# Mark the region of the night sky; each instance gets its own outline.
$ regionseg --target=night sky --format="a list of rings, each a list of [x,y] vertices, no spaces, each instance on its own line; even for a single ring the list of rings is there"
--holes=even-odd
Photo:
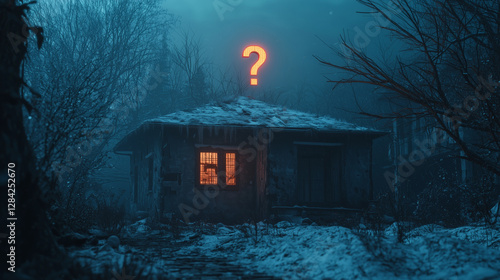
[[[290,86],[290,81],[307,84],[317,84],[325,81],[324,75],[333,75],[332,70],[320,65],[312,56],[315,55],[335,61],[339,59],[333,51],[329,49],[325,42],[332,46],[338,46],[340,34],[346,33],[356,35],[355,28],[364,29],[367,23],[374,20],[373,16],[356,13],[364,10],[356,1],[348,0],[318,0],[314,1],[284,0],[269,1],[263,0],[204,1],[192,0],[179,1],[175,0],[166,0],[166,7],[176,16],[180,18],[178,30],[188,30],[201,37],[204,47],[204,52],[214,65],[219,65],[223,68],[238,69],[244,74],[248,73],[250,68],[256,60],[256,56],[246,59],[241,58],[241,53],[245,46],[252,44],[259,44],[266,49],[268,56],[266,62],[259,70],[259,83],[264,87],[273,87],[286,88]],[[371,43],[375,45],[378,38],[372,38]],[[219,14],[215,6],[220,7]],[[224,13],[224,7],[229,8]]]

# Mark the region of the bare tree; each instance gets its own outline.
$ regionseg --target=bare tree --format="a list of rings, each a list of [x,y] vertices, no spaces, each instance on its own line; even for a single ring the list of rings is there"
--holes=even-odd
[[[207,68],[207,95],[210,100],[224,100],[222,99],[243,95],[249,86],[247,82],[243,77],[240,72],[233,70],[229,67],[223,70],[211,64]]]
[[[425,0],[421,1],[401,0],[384,1],[374,0],[360,0],[358,1],[387,24],[377,27],[399,40],[403,45],[401,54],[384,61],[369,55],[354,41],[345,36],[342,37],[344,51],[338,53],[349,62],[344,65],[332,63],[317,57],[320,62],[333,68],[342,70],[348,75],[329,80],[336,85],[355,83],[371,84],[384,90],[376,91],[386,97],[399,108],[387,114],[362,113],[380,118],[398,118],[415,117],[433,120],[435,127],[442,131],[455,142],[462,153],[459,157],[470,161],[484,168],[493,174],[500,175],[499,157],[500,153],[500,99],[499,94],[500,64],[500,2],[483,0]],[[480,135],[480,140],[470,141],[465,135]]]
[[[62,206],[68,210],[81,191],[89,175],[106,161],[106,147],[115,132],[118,123],[125,123],[125,116],[115,110],[116,104],[126,104],[132,111],[139,106],[143,98],[141,91],[135,90],[158,61],[161,48],[161,38],[166,35],[171,19],[158,0],[139,1],[135,0],[114,1],[94,0],[89,1],[71,0],[69,1],[52,1],[43,4],[33,16],[33,21],[47,27],[46,32],[48,39],[40,53],[31,55],[25,70],[27,80],[42,96],[27,96],[38,109],[38,114],[33,114],[26,119],[29,138],[35,149],[42,172],[52,180],[54,186],[58,183],[61,188],[68,191],[63,193],[66,203]]]
[[[173,49],[173,62],[177,68],[183,75],[184,88],[183,86],[184,96],[189,98],[189,100],[185,100],[186,103],[193,103],[196,105],[200,105],[208,102],[206,79],[206,70],[207,62],[203,55],[201,39],[191,32],[187,31],[181,31],[179,42]]]
[[[198,106],[213,101],[219,101],[231,97],[243,95],[248,86],[240,74],[228,67],[222,70],[220,66],[215,64],[205,57],[201,38],[194,33],[189,31],[181,31],[177,44],[172,51],[172,66],[170,70],[171,91],[176,94],[177,103],[183,104],[180,107]]]

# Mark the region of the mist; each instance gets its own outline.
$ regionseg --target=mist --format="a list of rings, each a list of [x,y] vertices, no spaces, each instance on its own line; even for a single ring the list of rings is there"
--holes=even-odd
[[[8,184],[1,198],[7,205],[1,216],[8,230],[0,235],[5,269],[1,279],[428,279],[500,279],[500,101],[499,6],[491,1],[411,0],[181,0],[55,0],[38,2],[0,1],[2,65],[0,72],[2,128],[0,138],[2,170],[0,179]],[[250,70],[265,54],[265,60],[255,76]]]
[[[193,31],[202,38],[205,48],[205,54],[213,63],[222,67],[227,67],[248,75],[250,67],[255,59],[242,59],[241,54],[245,46],[253,44],[258,44],[264,47],[269,55],[266,62],[259,70],[259,76],[266,88],[290,88],[301,83],[316,85],[325,82],[324,75],[336,74],[319,64],[313,55],[336,60],[341,60],[329,47],[339,47],[339,36],[343,34],[356,34],[355,27],[364,30],[366,23],[373,20],[373,16],[356,13],[365,9],[355,1],[316,1],[312,3],[301,1],[235,1],[235,6],[225,6],[223,1],[207,1],[202,4],[197,1],[167,1],[165,5],[174,14],[180,18],[179,28]],[[378,40],[374,38],[371,43],[375,46]]]

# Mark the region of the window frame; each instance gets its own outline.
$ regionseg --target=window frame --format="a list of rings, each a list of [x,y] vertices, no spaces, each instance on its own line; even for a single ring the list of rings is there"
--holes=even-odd
[[[204,189],[208,186],[219,186],[219,190],[238,190],[239,182],[239,177],[237,173],[238,161],[238,157],[237,148],[231,149],[226,149],[206,147],[207,148],[197,148],[196,151],[196,163],[195,161],[196,169],[195,167],[196,177],[195,186],[199,188]],[[227,176],[225,175],[223,178],[224,182],[220,182],[221,178],[220,176],[217,176],[217,184],[201,184],[200,180],[201,164],[201,153],[204,152],[217,153],[217,173],[221,170],[226,170],[226,153],[233,153],[235,156],[234,162],[235,162],[235,185],[226,185]]]
[[[201,186],[211,186],[218,185],[218,181],[219,179],[217,175],[220,169],[220,156],[218,152],[212,151],[198,151],[197,158],[197,163],[198,167],[197,174],[197,183]],[[215,176],[216,174],[215,182],[216,180],[215,184],[202,184],[201,181],[201,154],[203,153],[212,153],[216,154],[217,159],[216,160]]]
[[[225,152],[224,153],[224,169],[226,172],[226,176],[224,177],[225,181],[226,187],[236,187],[237,185],[237,178],[236,174],[237,168],[237,153],[232,151],[227,151]],[[228,185],[227,183],[228,179],[227,172],[227,155],[229,154],[234,154],[234,184]]]

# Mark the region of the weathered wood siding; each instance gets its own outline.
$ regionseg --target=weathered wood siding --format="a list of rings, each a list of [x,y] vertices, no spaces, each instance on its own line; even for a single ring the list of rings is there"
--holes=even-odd
[[[160,174],[161,158],[159,155],[159,146],[161,139],[161,131],[145,129],[144,133],[141,137],[140,141],[138,141],[131,157],[132,194],[131,198],[134,211],[148,211],[150,216],[155,215],[159,215],[158,202],[158,194],[159,190],[158,186],[160,182]]]
[[[230,223],[244,221],[248,219],[253,219],[256,215],[256,168],[257,156],[244,144],[249,142],[248,137],[253,134],[252,130],[235,130],[224,128],[207,128],[188,127],[172,128],[164,128],[162,143],[162,175],[176,173],[180,174],[180,180],[176,182],[163,181],[161,194],[163,201],[162,208],[164,213],[173,213],[182,217],[182,210],[193,213],[188,217],[190,221],[201,220],[222,221]],[[199,163],[198,154],[200,150],[208,151],[212,150],[222,152],[235,152],[237,169],[241,171],[236,176],[237,185],[224,187],[223,185],[215,187],[207,187],[198,185],[199,171]]]
[[[324,163],[325,180],[324,185],[336,185],[336,190],[326,190],[325,195],[332,199],[320,205],[330,207],[363,208],[370,198],[371,184],[371,138],[364,135],[355,135],[335,133],[323,133],[296,131],[271,131],[264,129],[232,129],[226,128],[186,126],[172,127],[153,125],[144,129],[137,141],[131,160],[132,184],[137,190],[132,189],[134,210],[147,212],[158,217],[174,215],[191,221],[202,220],[235,223],[266,218],[271,211],[272,206],[288,206],[301,205],[303,199],[298,180],[300,161],[310,153],[326,152],[321,159]],[[199,154],[201,150],[223,151],[236,153],[237,173],[237,186],[221,186],[213,187],[199,186]],[[137,172],[137,186],[134,184]],[[153,183],[150,188],[150,177]]]
[[[312,143],[325,143],[324,149],[339,158],[339,168],[334,168],[334,164],[330,163],[331,172],[340,172],[331,176],[336,180],[339,190],[332,190],[332,197],[336,197],[328,207],[339,207],[362,208],[367,204],[372,186],[371,177],[371,138],[362,136],[328,133],[309,133],[284,131],[276,134],[270,145],[268,156],[268,174],[267,185],[270,202],[273,206],[288,206],[303,205],[300,195],[298,178],[299,170],[299,149]]]

